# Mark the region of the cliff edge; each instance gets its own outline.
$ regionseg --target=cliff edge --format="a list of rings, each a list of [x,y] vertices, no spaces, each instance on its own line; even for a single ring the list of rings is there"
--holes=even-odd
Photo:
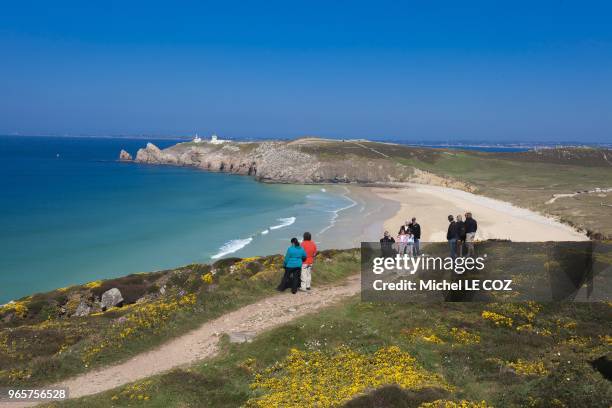
[[[135,162],[142,163],[197,167],[206,171],[223,172],[254,176],[258,181],[267,182],[305,184],[322,183],[382,183],[419,182],[468,189],[465,184],[438,176],[421,170],[402,162],[401,158],[426,155],[425,149],[363,141],[345,141],[309,138],[304,138],[292,141],[228,142],[222,144],[186,142],[178,144],[162,150],[150,142],[137,152]]]

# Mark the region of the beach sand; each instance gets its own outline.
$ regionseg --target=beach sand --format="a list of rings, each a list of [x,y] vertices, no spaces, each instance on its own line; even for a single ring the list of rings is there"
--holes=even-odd
[[[446,233],[448,226],[447,216],[451,214],[455,216],[470,211],[478,223],[477,240],[495,239],[507,239],[517,242],[556,241],[577,241],[588,240],[586,234],[578,232],[572,228],[555,220],[525,209],[516,207],[508,203],[450,188],[415,184],[409,184],[398,188],[370,188],[371,192],[382,199],[393,201],[399,205],[399,209],[385,220],[384,227],[394,236],[405,221],[415,216],[422,229],[422,241],[438,242],[446,240]],[[393,208],[388,204],[386,208]],[[382,229],[378,235],[382,236]]]

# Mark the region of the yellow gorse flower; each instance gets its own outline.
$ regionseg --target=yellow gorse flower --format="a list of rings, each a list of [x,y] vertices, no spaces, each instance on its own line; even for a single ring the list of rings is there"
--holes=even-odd
[[[492,322],[497,326],[503,326],[512,327],[513,323],[512,318],[503,315],[495,312],[484,310],[481,315],[483,318]]]
[[[487,405],[486,401],[474,401],[462,400],[458,401],[444,400],[435,400],[437,401],[422,403],[418,408],[492,408],[491,406]]]
[[[481,337],[475,333],[471,333],[464,329],[460,328],[451,328],[451,335],[454,341],[454,342],[465,345],[474,344],[480,343]]]
[[[163,328],[163,324],[174,316],[180,311],[193,306],[196,302],[196,295],[192,293],[181,297],[169,300],[163,299],[151,303],[131,305],[129,313],[125,315],[125,322],[114,324],[111,328],[111,333],[100,343],[86,348],[82,356],[83,363],[87,366],[103,351],[115,347],[122,347],[125,341],[133,337],[148,331],[157,332]]]
[[[328,354],[318,351],[306,352],[295,349],[291,350],[285,360],[276,363],[257,375],[250,388],[265,393],[261,396],[252,398],[246,402],[246,407],[303,407],[307,406],[328,407],[337,406],[368,390],[391,384],[410,389],[418,389],[434,386],[450,390],[450,386],[437,374],[426,371],[418,365],[414,357],[394,345],[380,349],[372,354],[363,354],[352,350],[347,347],[341,347]]]
[[[87,288],[92,289],[100,287],[102,285],[102,281],[101,280],[97,280],[88,283],[84,285]]]
[[[527,376],[543,376],[549,373],[545,367],[543,361],[528,361],[519,359],[515,362],[507,362],[506,365],[514,370],[517,374]]]
[[[27,316],[28,312],[27,301],[15,301],[10,303],[0,306],[0,314],[12,311],[20,318],[23,319]]]

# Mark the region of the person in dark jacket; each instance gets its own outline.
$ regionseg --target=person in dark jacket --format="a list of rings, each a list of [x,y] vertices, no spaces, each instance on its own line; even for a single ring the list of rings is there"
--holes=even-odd
[[[383,238],[380,239],[381,250],[383,258],[384,257],[393,257],[395,254],[393,247],[395,243],[395,238],[391,237],[388,231],[385,231],[384,234]]]
[[[457,241],[457,252],[459,257],[463,257],[463,246],[466,239],[465,226],[465,224],[463,220],[462,215],[457,215],[456,220],[456,226],[458,233],[459,237]]]
[[[457,225],[452,215],[448,215],[449,226],[447,232],[447,238],[449,245],[451,258],[455,259],[457,256],[456,252],[457,246],[457,241],[459,238],[459,232],[457,228]]]
[[[477,221],[473,217],[471,212],[467,212],[465,215],[466,218],[465,223],[465,230],[466,236],[465,240],[467,249],[467,257],[474,257],[474,243],[475,235],[477,231]]]
[[[421,227],[417,222],[416,218],[414,217],[413,217],[410,224],[410,231],[412,232],[414,239],[414,256],[418,256],[420,253],[420,245],[421,231]]]
[[[277,288],[279,291],[283,291],[289,287],[290,287],[293,294],[296,294],[301,282],[301,273],[302,263],[307,259],[307,255],[305,251],[301,246],[297,238],[291,238],[291,245],[287,250],[283,264],[285,272],[281,282]]]

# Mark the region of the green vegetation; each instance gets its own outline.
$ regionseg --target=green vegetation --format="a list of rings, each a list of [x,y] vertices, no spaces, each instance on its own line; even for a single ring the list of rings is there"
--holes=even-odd
[[[546,203],[556,194],[566,194],[591,190],[612,188],[612,151],[603,149],[579,148],[564,148],[512,153],[499,153],[423,148],[372,142],[331,142],[327,141],[301,146],[301,150],[318,155],[323,161],[349,157],[371,160],[392,160],[405,166],[427,171],[436,175],[466,183],[473,188],[474,192],[557,217],[563,222],[586,231],[596,240],[612,236],[612,218],[609,213],[612,203],[612,193],[592,193],[560,198],[551,204]]]
[[[252,343],[234,344],[222,338],[220,356],[96,395],[51,405],[57,407],[124,407],[133,406],[164,407],[168,406],[261,407],[345,406],[356,408],[371,408],[379,406],[410,407],[551,407],[609,407],[612,399],[610,382],[590,363],[610,353],[612,334],[609,324],[612,318],[612,303],[538,303],[534,302],[502,303],[493,298],[484,302],[378,303],[363,302],[356,296],[336,305],[259,335]],[[522,282],[518,287],[547,286],[539,278],[548,263],[543,252],[530,243],[503,243],[492,241],[476,248],[489,254],[490,269],[514,271],[536,279]],[[318,267],[316,277],[321,272],[329,282],[356,269],[355,250],[327,254]],[[234,288],[255,284],[263,271],[262,262],[226,260],[216,267],[235,266],[227,278],[237,274],[239,283]],[[553,249],[560,271],[572,271],[584,262],[568,247]],[[612,262],[607,252],[599,252],[595,260],[602,271]],[[533,265],[533,270],[524,271],[524,264]],[[512,270],[518,255],[522,262]],[[266,278],[267,286],[277,282]]]
[[[397,159],[402,163],[468,183],[474,187],[476,193],[516,204],[520,206],[558,217],[561,221],[586,230],[608,236],[612,234],[612,220],[609,216],[612,203],[612,194],[587,194],[561,198],[550,204],[546,203],[556,194],[565,194],[580,191],[611,187],[612,167],[575,164],[552,163],[547,161],[516,160],[512,155],[498,155],[467,152],[447,152],[438,157],[433,164],[413,159]]]
[[[611,340],[609,327],[612,311],[611,304],[537,304],[433,303],[424,308],[422,304],[380,304],[364,303],[355,298],[339,305],[295,321],[257,337],[253,342],[238,345],[225,342],[223,353],[220,357],[94,396],[54,405],[60,407],[148,406],[152,407],[189,406],[235,407],[240,406],[312,406],[304,402],[319,398],[320,406],[326,406],[327,399],[346,394],[350,387],[360,388],[360,381],[377,383],[378,379],[395,377],[405,387],[383,386],[345,403],[347,407],[401,406],[410,407],[423,403],[442,400],[466,404],[454,405],[440,402],[423,406],[494,406],[573,407],[577,406],[608,407],[612,401],[612,386],[588,362],[610,351]],[[497,324],[494,315],[512,319],[513,325]],[[379,364],[387,364],[382,372]]]
[[[212,265],[191,265],[169,271],[132,275],[122,278],[95,282],[31,296],[0,308],[0,386],[17,385],[21,386],[50,383],[87,370],[121,360],[158,345],[172,337],[180,335],[208,320],[272,294],[282,274],[282,259],[279,255],[244,259],[234,258],[221,260]],[[358,271],[357,250],[339,251],[329,250],[321,253],[318,272],[315,278],[317,285],[338,280]],[[119,288],[124,298],[123,306],[101,310],[99,302],[100,295],[110,288]],[[80,304],[92,307],[89,315],[81,317],[75,315]]]

